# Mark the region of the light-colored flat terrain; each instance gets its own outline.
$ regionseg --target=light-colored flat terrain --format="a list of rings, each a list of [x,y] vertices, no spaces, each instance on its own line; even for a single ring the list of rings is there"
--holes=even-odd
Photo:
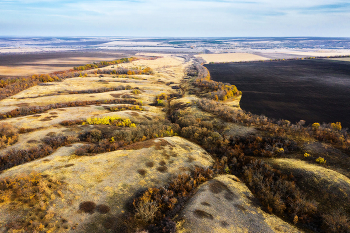
[[[215,62],[219,62],[217,63],[224,62],[236,62],[247,61],[251,61],[268,60],[268,58],[252,54],[246,53],[224,53],[222,54],[205,54],[195,55],[195,57],[199,57],[204,59],[207,62],[205,63]]]
[[[26,53],[45,52],[54,52],[67,51],[71,51],[76,49],[58,48],[54,48],[36,47],[3,47],[1,48],[0,49],[0,54],[17,53]]]
[[[281,57],[279,58],[283,58],[283,54],[288,55],[293,55],[299,57],[318,57],[337,56],[341,56],[350,55],[350,50],[344,49],[340,49],[336,50],[332,49],[326,49],[322,50],[316,49],[273,49],[261,50],[257,49],[259,50],[251,50],[254,51],[273,55],[278,53]]]
[[[287,53],[292,54],[304,56],[324,57],[331,56],[339,56],[350,55],[350,53],[349,51],[335,52],[327,50],[325,51],[320,50],[320,51],[311,52],[307,52],[295,51],[297,52],[290,51]]]
[[[348,58],[329,58],[329,60],[342,61],[346,61],[350,62],[350,57],[346,57]]]
[[[160,44],[159,42],[140,42],[138,41],[118,40],[119,41],[115,41],[104,43],[97,46],[148,46],[146,47],[152,46],[156,46]]]

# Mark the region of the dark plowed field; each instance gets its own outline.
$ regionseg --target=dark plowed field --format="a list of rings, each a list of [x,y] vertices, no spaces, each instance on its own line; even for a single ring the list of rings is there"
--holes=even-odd
[[[277,119],[287,119],[294,123],[302,119],[308,124],[315,122],[336,122],[340,121],[344,127],[350,128],[350,62],[316,59],[318,60],[300,60],[273,62],[230,63],[222,64],[211,64],[205,65],[209,70],[214,81],[227,82],[236,85],[238,89],[244,93],[240,104],[242,109],[249,111],[255,114],[262,114],[269,117]]]

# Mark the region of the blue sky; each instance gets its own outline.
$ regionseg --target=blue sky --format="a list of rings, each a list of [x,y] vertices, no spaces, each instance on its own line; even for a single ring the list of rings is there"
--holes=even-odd
[[[101,1],[95,0],[79,0],[75,1],[67,0],[0,0],[0,36],[133,36],[156,37],[241,37],[250,36],[264,37],[273,36],[313,36],[336,37],[350,37],[350,0],[295,0],[291,1],[271,0],[250,0],[246,1],[238,0],[193,0],[189,1],[181,0],[108,0]]]

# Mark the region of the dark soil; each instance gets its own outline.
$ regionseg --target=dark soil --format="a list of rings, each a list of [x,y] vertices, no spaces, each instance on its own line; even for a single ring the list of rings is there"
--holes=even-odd
[[[136,52],[124,52],[126,51],[115,52],[113,51],[109,52],[97,50],[82,50],[78,51],[53,52],[40,53],[36,53],[14,54],[0,54],[0,66],[20,66],[24,65],[37,66],[47,65],[48,66],[58,66],[57,64],[45,63],[46,60],[51,59],[58,59],[67,58],[67,59],[79,57],[92,57],[90,58],[99,57],[110,57],[110,60],[113,60],[134,55]],[[84,65],[87,63],[77,61],[76,63],[66,64],[59,64],[59,66],[70,67]],[[39,64],[35,62],[40,62]]]
[[[212,80],[234,84],[243,94],[240,104],[242,109],[246,110],[258,115],[262,114],[268,117],[278,119],[286,119],[294,123],[300,120],[305,120],[307,124],[318,122],[320,123],[341,122],[343,127],[350,128],[350,62],[340,61],[335,61],[324,59],[317,59],[313,60],[303,60],[263,62],[212,64],[204,65],[210,70]]]

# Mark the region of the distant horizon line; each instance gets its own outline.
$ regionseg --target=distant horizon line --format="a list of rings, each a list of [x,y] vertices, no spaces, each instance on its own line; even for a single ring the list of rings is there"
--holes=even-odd
[[[350,35],[349,37],[343,36],[327,36],[329,37],[321,36],[234,36],[230,37],[226,36],[220,36],[216,37],[212,36],[10,36],[12,35],[6,36],[1,36],[0,34],[0,38],[151,38],[163,38],[161,39],[186,38],[188,39],[193,38],[291,38],[295,39],[312,38],[346,38],[350,39]]]

